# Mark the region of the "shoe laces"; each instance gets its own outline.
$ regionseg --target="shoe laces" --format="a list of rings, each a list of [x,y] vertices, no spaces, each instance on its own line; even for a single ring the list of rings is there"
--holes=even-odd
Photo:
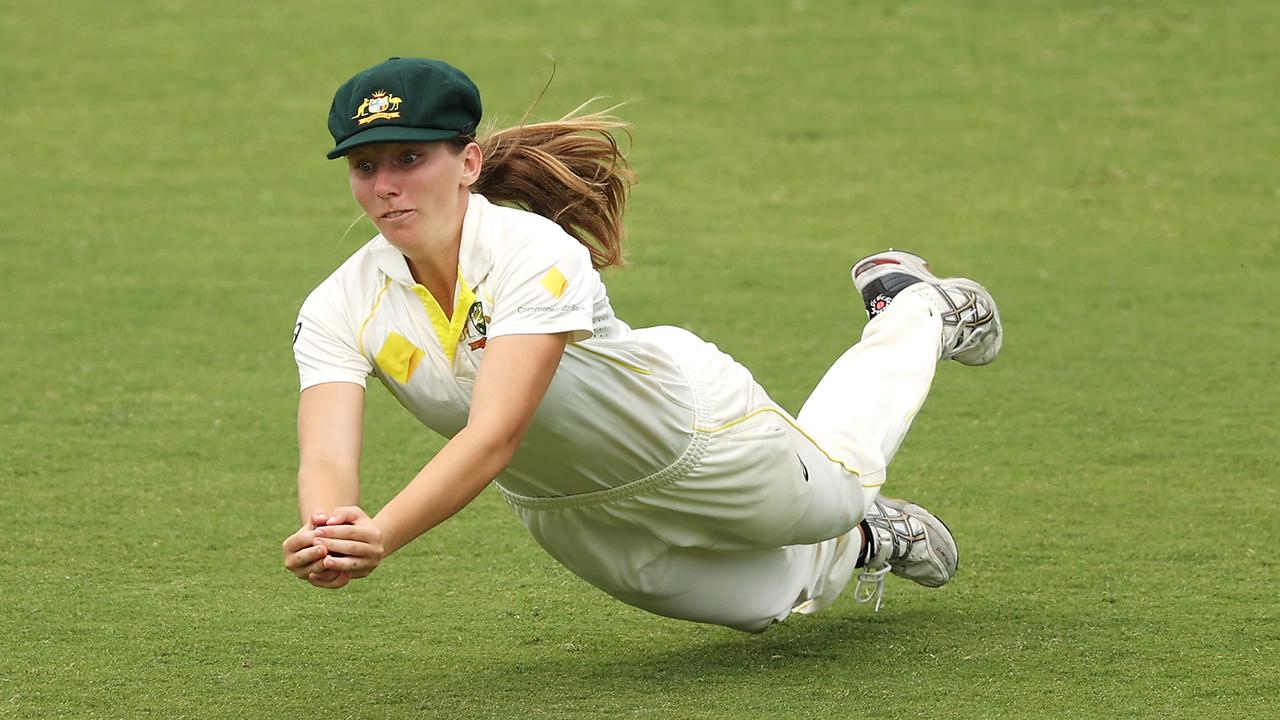
[[[880,609],[884,592],[885,576],[890,572],[892,567],[888,562],[882,568],[869,570],[865,570],[859,574],[854,590],[854,599],[856,603],[865,604],[875,601],[874,609],[875,613]]]

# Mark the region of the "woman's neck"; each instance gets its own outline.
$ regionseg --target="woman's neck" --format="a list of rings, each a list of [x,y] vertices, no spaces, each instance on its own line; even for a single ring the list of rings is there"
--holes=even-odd
[[[414,280],[428,290],[446,315],[451,316],[457,274],[460,243],[455,242],[433,252],[405,256],[409,269]]]
[[[442,228],[440,233],[424,237],[410,249],[401,249],[414,280],[428,290],[446,314],[451,316],[459,261],[461,237],[468,199],[465,195],[460,200],[458,212],[455,221]]]

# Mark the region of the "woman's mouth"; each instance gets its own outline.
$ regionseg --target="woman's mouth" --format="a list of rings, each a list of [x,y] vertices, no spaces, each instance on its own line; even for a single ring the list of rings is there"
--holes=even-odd
[[[404,210],[393,210],[383,214],[381,217],[385,220],[394,220],[405,216],[414,212],[411,208]]]

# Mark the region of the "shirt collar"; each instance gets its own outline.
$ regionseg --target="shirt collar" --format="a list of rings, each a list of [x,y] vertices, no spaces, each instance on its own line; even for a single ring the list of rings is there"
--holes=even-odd
[[[469,198],[468,206],[464,219],[459,256],[459,270],[468,285],[474,288],[487,277],[492,266],[492,260],[485,219],[492,206],[483,195],[472,193]]]
[[[464,216],[459,253],[459,271],[467,285],[474,288],[486,278],[492,266],[492,260],[484,232],[485,228],[484,216],[491,204],[481,195],[473,193],[469,196],[467,209]],[[370,242],[370,251],[379,269],[396,283],[408,287],[416,285],[403,255],[380,233]]]

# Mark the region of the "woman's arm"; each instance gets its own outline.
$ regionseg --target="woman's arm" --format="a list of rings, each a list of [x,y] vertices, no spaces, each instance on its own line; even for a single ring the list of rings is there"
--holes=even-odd
[[[455,514],[476,497],[510,462],[559,365],[570,333],[527,335],[508,335],[489,339],[476,379],[467,426],[450,440],[397,496],[390,501],[369,523],[357,507],[337,509],[332,524],[317,530],[324,544],[331,552],[342,553],[349,557],[326,557],[324,567],[352,572],[356,578],[369,573],[383,558]]]
[[[305,524],[314,520],[317,514],[328,516],[338,507],[357,505],[359,495],[359,466],[362,444],[362,429],[365,389],[356,383],[334,382],[308,387],[300,396],[298,414],[298,435],[300,460],[298,476],[298,497],[301,520]]]
[[[303,525],[281,544],[284,566],[298,577],[320,587],[335,588],[345,585],[352,577],[351,573],[326,568],[323,561],[329,550],[317,541],[316,526],[324,524],[339,507],[356,505],[359,490],[358,471],[362,439],[364,388],[354,383],[336,382],[312,386],[302,392],[299,403],[298,422],[300,461],[298,476],[299,509]]]

